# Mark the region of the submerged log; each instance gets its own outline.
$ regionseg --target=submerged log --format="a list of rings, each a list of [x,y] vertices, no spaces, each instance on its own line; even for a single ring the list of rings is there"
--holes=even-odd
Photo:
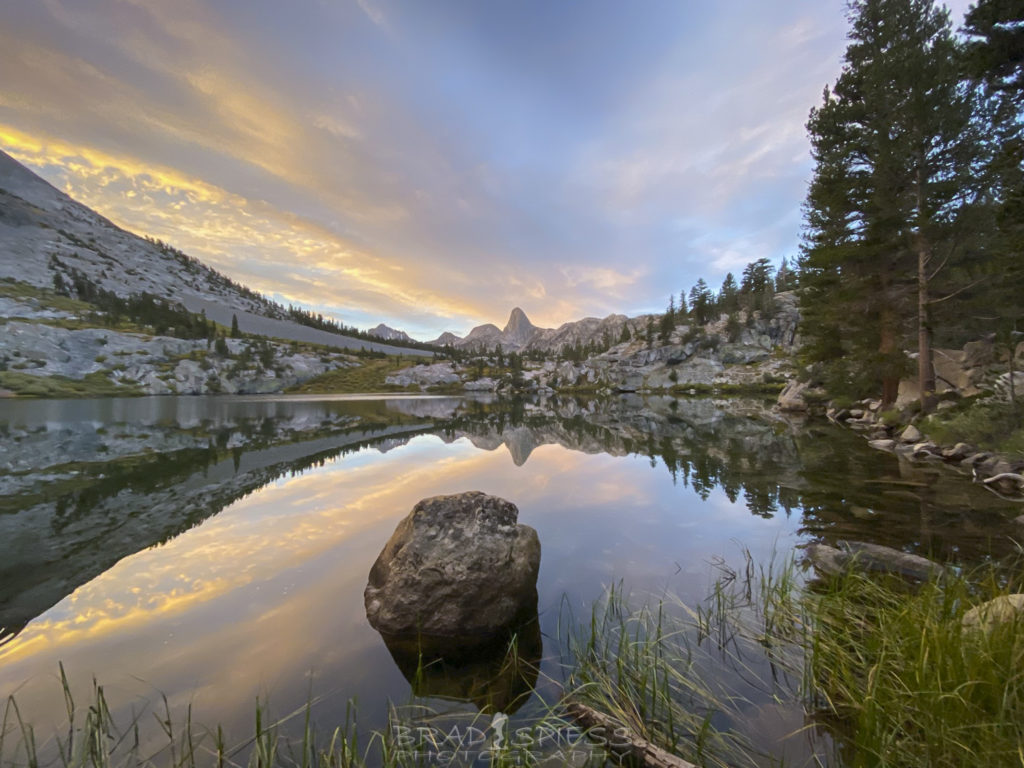
[[[840,541],[838,549],[819,543],[809,544],[806,549],[807,555],[812,564],[818,571],[828,575],[835,575],[851,565],[865,571],[888,572],[923,581],[941,576],[946,570],[939,564],[920,556],[907,553],[885,546],[861,542],[852,542]]]
[[[577,701],[569,700],[564,703],[566,714],[586,729],[603,729],[606,734],[616,734],[605,739],[605,747],[620,757],[629,758],[648,768],[697,768],[697,766],[657,746],[635,734],[620,722],[611,717]]]

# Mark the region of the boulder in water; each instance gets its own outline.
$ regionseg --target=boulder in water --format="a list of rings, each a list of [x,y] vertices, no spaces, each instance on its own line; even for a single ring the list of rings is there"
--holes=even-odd
[[[411,513],[401,521],[373,565],[364,595],[367,618],[372,626],[388,638],[411,638],[420,641],[443,640],[445,645],[466,647],[498,637],[530,615],[536,616],[537,595],[536,584],[540,561],[540,543],[535,529],[517,523],[518,511],[514,503],[476,491],[425,499],[416,504]]]

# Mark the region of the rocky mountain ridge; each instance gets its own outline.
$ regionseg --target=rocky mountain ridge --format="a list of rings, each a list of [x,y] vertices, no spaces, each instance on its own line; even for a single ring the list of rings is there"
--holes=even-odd
[[[563,324],[555,329],[535,327],[521,308],[514,307],[503,330],[490,323],[475,327],[464,338],[448,331],[428,343],[437,346],[449,345],[457,349],[475,352],[492,352],[500,345],[503,351],[526,352],[536,350],[551,353],[557,353],[574,346],[585,346],[593,343],[608,346],[620,339],[624,327],[628,328],[631,336],[643,330],[647,323],[647,315],[630,318],[616,313],[603,318],[589,317]]]
[[[166,245],[131,234],[54,187],[8,155],[0,151],[0,280],[18,281],[39,289],[53,289],[56,276],[67,283],[76,271],[98,287],[123,298],[144,293],[181,304],[190,312],[204,313],[208,319],[229,327],[236,317],[241,332],[281,339],[352,349],[366,348],[391,353],[429,355],[429,352],[393,347],[305,326],[288,319],[280,307],[261,295],[232,281],[201,262]]]
[[[739,312],[737,328],[726,315],[703,327],[683,320],[671,331],[665,341],[647,340],[640,327],[632,329],[630,325],[640,320],[613,315],[603,321],[592,319],[566,325],[555,331],[535,328],[522,349],[528,350],[588,338],[611,336],[611,326],[631,328],[628,340],[612,344],[606,351],[582,360],[525,361],[519,383],[513,381],[511,372],[499,370],[482,375],[479,364],[459,365],[447,362],[412,366],[387,377],[387,384],[406,387],[460,387],[468,391],[495,391],[515,389],[544,393],[560,390],[580,390],[616,392],[645,392],[693,389],[697,391],[737,388],[756,390],[779,388],[794,373],[790,353],[800,345],[799,325],[800,319],[797,297],[791,291],[776,294],[772,312]],[[489,338],[511,339],[513,335],[490,326]],[[497,353],[483,358],[497,367]]]
[[[369,334],[386,341],[393,341],[412,342],[416,340],[403,331],[390,327],[382,322],[373,328],[368,330]]]

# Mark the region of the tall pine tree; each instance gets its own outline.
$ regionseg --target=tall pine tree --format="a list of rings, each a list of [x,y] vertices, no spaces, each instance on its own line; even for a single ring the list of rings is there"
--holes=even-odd
[[[978,145],[970,91],[961,80],[948,14],[929,0],[854,0],[849,4],[851,29],[842,73],[808,122],[816,168],[807,197],[802,301],[811,320],[809,356],[830,363],[833,382],[854,391],[877,386],[885,404],[894,403],[907,364],[902,350],[911,327],[916,327],[919,383],[923,407],[930,407],[935,386],[932,352],[933,282],[958,255],[956,231],[978,188],[971,175]]]

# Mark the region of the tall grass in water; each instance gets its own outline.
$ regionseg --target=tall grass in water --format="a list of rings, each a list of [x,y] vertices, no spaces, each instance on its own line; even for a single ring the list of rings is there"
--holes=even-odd
[[[995,623],[986,628],[964,628],[961,618],[972,606],[1020,589],[1020,567],[1005,571],[988,570],[968,575],[955,575],[912,588],[893,577],[873,576],[853,570],[825,583],[804,597],[804,611],[811,621],[806,639],[805,697],[809,708],[814,708],[830,719],[842,745],[845,764],[897,766],[1024,765],[1024,620]]]
[[[804,709],[808,719],[804,734],[817,762],[833,765],[921,768],[937,766],[1024,766],[1024,619],[965,629],[961,621],[968,610],[1002,595],[1024,591],[1021,565],[994,565],[967,573],[949,572],[940,580],[919,584],[853,567],[836,576],[802,585],[794,562],[760,568],[748,557],[739,572],[724,569],[704,604],[692,610],[670,600],[632,607],[620,588],[611,591],[586,624],[571,636],[570,695],[624,723],[641,736],[700,765],[788,764],[786,754],[751,731],[750,715],[766,702]]]
[[[1002,594],[1022,591],[1020,567],[950,574],[935,582],[912,585],[893,576],[864,573],[853,568],[825,581],[804,584],[793,561],[757,565],[748,555],[739,570],[720,565],[720,574],[705,602],[693,608],[671,598],[636,602],[618,585],[582,620],[563,607],[557,640],[564,654],[561,687],[565,697],[615,719],[637,736],[702,766],[788,765],[786,752],[754,727],[758,711],[772,706],[808,714],[810,724],[794,737],[808,739],[816,761],[830,765],[907,767],[1024,765],[1024,621],[1012,621],[983,628],[963,628],[965,611]],[[317,731],[311,715],[315,700],[282,718],[271,718],[265,705],[256,703],[252,736],[230,745],[222,731],[193,724],[190,710],[176,720],[166,699],[158,716],[160,745],[139,734],[152,724],[152,712],[116,725],[101,685],[95,685],[85,708],[74,701],[61,667],[67,725],[61,732],[39,736],[11,698],[4,705],[0,727],[0,767],[119,768],[160,767],[357,768],[368,765],[396,768],[437,763],[436,757],[396,741],[396,725],[446,727],[423,708],[391,709],[386,728],[358,737],[354,707],[349,708],[344,722],[330,732]],[[529,748],[497,750],[490,755],[491,766],[532,765],[552,756]],[[532,727],[549,733],[565,729],[562,700],[538,707]],[[471,716],[467,724],[487,732],[491,715]]]
[[[719,563],[720,576],[706,602],[692,609],[676,599],[665,598],[636,606],[620,587],[613,588],[592,611],[589,622],[575,622],[571,615],[561,621],[570,671],[566,683],[567,696],[617,720],[643,739],[702,766],[738,766],[771,764],[777,760],[751,737],[748,714],[762,705],[786,702],[799,709],[795,696],[800,686],[802,628],[793,562],[757,567],[748,554],[739,572]]]

